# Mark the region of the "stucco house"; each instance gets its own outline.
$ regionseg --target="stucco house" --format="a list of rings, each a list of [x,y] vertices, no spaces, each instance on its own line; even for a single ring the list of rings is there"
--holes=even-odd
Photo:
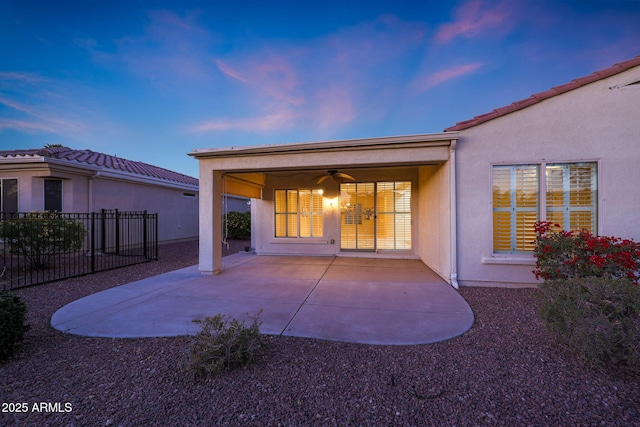
[[[586,228],[597,234],[616,235],[640,241],[640,190],[640,167],[640,56],[451,127],[440,133],[335,141],[204,149],[195,150],[189,154],[200,161],[200,269],[203,274],[217,273],[222,267],[220,218],[220,200],[223,193],[252,198],[252,244],[257,254],[292,254],[418,258],[451,285],[535,285],[533,273],[533,224],[540,219],[562,223],[568,230]]]
[[[74,213],[98,212],[102,209],[117,209],[121,211],[145,211],[159,214],[158,241],[162,242],[198,238],[198,179],[141,162],[129,160],[97,152],[55,146],[39,149],[0,150],[0,211],[5,213],[40,211],[44,210]]]

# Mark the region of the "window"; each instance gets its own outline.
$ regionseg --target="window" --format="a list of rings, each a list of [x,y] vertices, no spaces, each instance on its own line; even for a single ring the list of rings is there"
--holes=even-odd
[[[9,213],[18,213],[18,186],[17,179],[0,179],[0,211],[3,215]]]
[[[563,230],[586,230],[596,234],[597,204],[597,163],[545,164],[494,166],[492,175],[493,187],[493,252],[498,253],[523,253],[533,251],[535,244],[534,223],[540,220],[544,220],[560,224]],[[544,180],[540,176],[540,171],[544,171]]]
[[[44,181],[44,211],[53,211],[62,212],[62,180],[46,179]]]
[[[300,189],[289,189],[285,190],[275,190],[275,237],[318,237],[323,236],[322,190]]]

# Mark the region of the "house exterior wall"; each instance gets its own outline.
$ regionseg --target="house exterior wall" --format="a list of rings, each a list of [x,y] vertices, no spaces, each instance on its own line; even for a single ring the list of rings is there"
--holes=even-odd
[[[118,209],[122,211],[146,211],[150,213],[158,213],[158,241],[165,241],[188,239],[195,239],[198,235],[198,202],[197,191],[178,189],[107,179],[95,179],[92,184],[92,211],[99,211],[103,209]],[[184,193],[195,194],[196,197],[185,196]]]
[[[0,178],[16,178],[18,182],[18,207],[20,212],[40,211],[44,210],[44,178],[59,179],[63,180],[63,212],[75,213],[96,212],[102,209],[118,209],[122,211],[139,211],[146,210],[150,213],[159,213],[158,241],[165,241],[188,239],[198,238],[198,190],[191,189],[172,188],[155,184],[148,184],[101,176],[92,171],[55,165],[51,166],[43,162],[26,165],[0,165]],[[186,197],[184,192],[196,195],[196,197]]]
[[[340,253],[340,193],[339,184],[329,178],[319,185],[315,183],[313,178],[317,176],[319,172],[298,172],[293,175],[289,173],[282,176],[274,175],[267,175],[262,200],[252,200],[252,208],[255,204],[255,210],[252,216],[256,228],[252,228],[252,236],[255,236],[254,248],[258,254],[292,254],[315,255],[335,255]],[[278,238],[274,237],[275,212],[274,207],[274,190],[279,189],[293,189],[316,189],[321,188],[323,192],[323,236],[310,238]],[[418,240],[418,207],[416,186],[418,175],[417,167],[408,168],[384,168],[373,170],[340,170],[357,178],[357,182],[411,181],[413,189],[412,206],[413,217],[412,238],[413,250],[405,256],[417,256],[415,245]]]
[[[59,179],[63,181],[63,210],[67,212],[87,212],[87,174],[77,173],[67,169],[51,169],[44,163],[37,163],[31,166],[23,165],[0,165],[0,179],[16,178],[18,182],[18,207],[20,212],[40,211],[44,210],[44,179]]]
[[[452,219],[451,208],[450,162],[439,165],[420,166],[418,177],[418,207],[414,222],[418,233],[418,238],[414,249],[421,260],[437,274],[449,282],[451,278],[452,268],[451,223]]]
[[[457,145],[458,277],[461,285],[532,285],[537,283],[531,271],[534,267],[533,255],[493,255],[492,242],[492,200],[491,173],[493,165],[582,162],[598,162],[598,234],[629,238],[640,242],[640,194],[638,190],[640,153],[640,84],[611,88],[640,80],[640,66],[545,100],[526,108],[462,131]]]
[[[337,204],[332,206],[328,199],[333,199],[337,200],[339,191],[338,185],[332,180],[327,180],[320,185],[315,184],[313,177],[319,174],[298,172],[294,177],[267,175],[264,188],[262,192],[263,196],[262,200],[251,201],[256,204],[256,214],[251,220],[256,222],[255,251],[259,254],[290,254],[313,255],[334,255],[339,249],[339,209]],[[274,189],[293,189],[295,188],[302,189],[306,188],[323,189],[323,236],[307,238],[274,238],[274,232],[275,221],[274,214]]]

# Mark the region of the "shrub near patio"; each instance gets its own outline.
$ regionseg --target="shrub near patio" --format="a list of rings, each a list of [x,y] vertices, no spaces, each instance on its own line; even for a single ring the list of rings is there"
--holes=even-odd
[[[640,369],[640,288],[638,284],[638,269],[640,265],[640,244],[627,239],[593,235],[587,231],[573,232],[559,229],[559,225],[546,222],[536,223],[536,242],[535,255],[537,259],[534,275],[545,280],[540,287],[542,294],[540,314],[548,330],[586,362],[596,366],[614,366],[637,373]]]
[[[200,320],[193,321],[202,325],[202,330],[196,335],[195,342],[191,349],[190,356],[190,366],[195,373],[203,375],[215,374],[251,363],[255,360],[262,346],[262,340],[259,329],[262,322],[259,319],[262,309],[255,315],[250,317],[251,325],[247,326],[243,321],[228,318],[224,315],[220,314]]]
[[[233,211],[225,214],[222,221],[224,230],[223,230],[228,238],[237,239],[248,238],[251,234],[251,212],[237,212]]]

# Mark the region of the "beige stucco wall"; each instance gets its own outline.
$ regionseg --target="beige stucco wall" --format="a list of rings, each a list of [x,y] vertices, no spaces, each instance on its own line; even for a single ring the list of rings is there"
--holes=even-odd
[[[534,267],[534,257],[492,255],[491,165],[548,162],[554,163],[587,161],[598,162],[598,234],[613,235],[640,241],[640,193],[638,187],[640,173],[640,85],[610,89],[612,87],[640,80],[640,68],[636,68],[549,99],[519,111],[462,131],[457,145],[458,277],[461,284],[483,285],[536,284],[531,271]]]
[[[183,193],[191,193],[197,195],[198,191],[179,189],[165,188],[153,185],[126,182],[109,179],[94,179],[92,186],[92,199],[93,211],[99,211],[103,209],[118,209],[122,211],[141,211],[145,210],[149,213],[158,213],[158,241],[165,241],[198,238],[198,197],[186,197]]]
[[[451,201],[450,170],[451,164],[449,162],[439,165],[423,166],[419,168],[418,185],[418,208],[415,222],[419,237],[416,241],[415,250],[421,260],[439,275],[449,282],[452,271],[451,236]]]
[[[118,209],[122,211],[143,211],[159,214],[158,241],[166,241],[184,239],[193,239],[198,237],[198,197],[185,197],[185,192],[198,194],[197,189],[170,188],[154,184],[127,181],[98,175],[93,171],[56,166],[50,168],[45,162],[28,165],[5,164],[0,166],[0,178],[16,178],[18,182],[18,204],[20,212],[40,211],[44,210],[44,178],[63,179],[63,211],[73,213],[97,212],[103,209]]]
[[[258,254],[296,254],[319,255],[334,255],[340,253],[340,211],[339,186],[333,179],[328,179],[318,186],[313,179],[319,172],[295,172],[277,175],[267,174],[262,200],[252,200],[252,208],[255,204],[252,227],[255,249]],[[310,188],[323,190],[323,226],[324,236],[315,238],[274,238],[274,189]],[[407,181],[411,181],[413,189],[412,207],[416,219],[418,215],[417,189],[416,187],[418,175],[416,167],[407,168],[384,168],[373,170],[357,170],[341,169],[341,171],[356,177],[358,182]],[[414,246],[418,240],[418,226],[414,218],[412,229],[412,240]],[[414,248],[410,253],[403,253],[408,257],[415,257],[417,253]]]
[[[67,212],[85,212],[87,208],[86,202],[87,196],[86,174],[78,173],[62,168],[53,171],[43,163],[28,165],[7,164],[0,165],[0,178],[5,179],[14,178],[18,180],[18,207],[20,212],[40,211],[44,210],[44,179],[49,178],[63,180],[63,210]]]

